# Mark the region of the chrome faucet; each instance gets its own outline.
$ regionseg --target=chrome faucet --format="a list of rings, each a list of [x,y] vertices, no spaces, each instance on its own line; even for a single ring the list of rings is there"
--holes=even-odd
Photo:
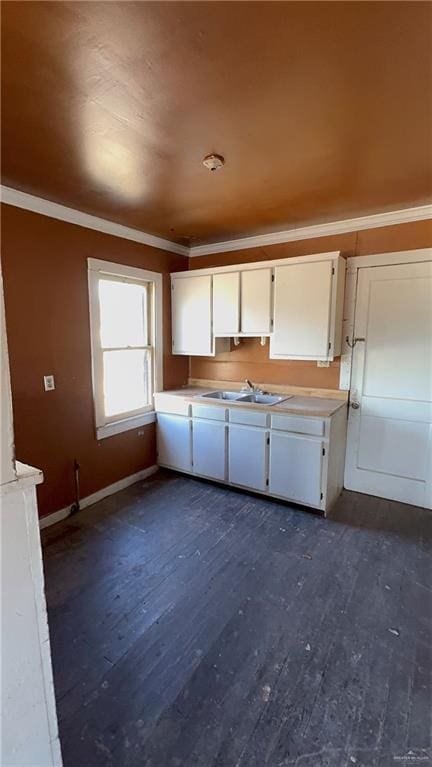
[[[252,393],[262,393],[262,390],[254,386],[254,385],[249,379],[245,379],[245,386],[243,386],[241,390],[242,392],[246,391]]]

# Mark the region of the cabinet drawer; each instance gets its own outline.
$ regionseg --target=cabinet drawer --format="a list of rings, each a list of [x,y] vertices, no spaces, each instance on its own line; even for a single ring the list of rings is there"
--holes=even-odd
[[[311,418],[307,418],[294,416],[272,415],[271,418],[271,428],[275,430],[282,431],[294,432],[319,436],[324,436],[324,420],[315,420]]]
[[[204,405],[197,405],[193,404],[192,407],[192,414],[194,418],[199,418],[211,420],[222,421],[226,421],[225,414],[225,408],[221,407],[215,407]]]
[[[266,427],[267,423],[267,413],[261,411],[245,410],[238,408],[229,409],[229,422],[245,425],[258,426]]]

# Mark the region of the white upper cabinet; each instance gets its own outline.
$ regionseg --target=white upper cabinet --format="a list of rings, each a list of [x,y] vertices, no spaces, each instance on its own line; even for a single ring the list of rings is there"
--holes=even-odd
[[[272,272],[271,268],[245,270],[241,272],[241,333],[256,336],[269,334],[271,331],[271,302]]]
[[[240,276],[239,272],[215,273],[213,279],[213,331],[214,335],[218,335],[229,336],[238,334],[240,327]]]
[[[331,360],[340,354],[341,344],[345,272],[345,262],[338,252],[309,256],[220,268],[182,272],[172,275],[172,323],[173,353],[196,356],[213,356],[220,351],[229,351],[230,338],[238,336],[270,336],[270,359]]]
[[[174,354],[197,355],[212,355],[213,351],[212,325],[211,312],[212,276],[207,275],[198,276],[194,275],[172,280],[172,346]]]
[[[270,358],[323,360],[332,359],[340,353],[343,295],[343,285],[345,268],[342,259],[334,260],[328,259],[297,263],[289,263],[275,267],[274,294],[274,327],[270,342]]]

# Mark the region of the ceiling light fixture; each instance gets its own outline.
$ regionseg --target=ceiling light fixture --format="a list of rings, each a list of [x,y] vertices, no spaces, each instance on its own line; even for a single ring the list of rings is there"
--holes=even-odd
[[[223,156],[215,154],[209,154],[202,161],[204,166],[212,172],[220,170],[225,164],[225,160]]]

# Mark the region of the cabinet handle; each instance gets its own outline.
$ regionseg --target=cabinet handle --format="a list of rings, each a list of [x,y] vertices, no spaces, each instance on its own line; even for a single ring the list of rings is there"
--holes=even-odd
[[[360,404],[357,402],[351,402],[351,407],[354,409],[358,409],[360,408]]]

